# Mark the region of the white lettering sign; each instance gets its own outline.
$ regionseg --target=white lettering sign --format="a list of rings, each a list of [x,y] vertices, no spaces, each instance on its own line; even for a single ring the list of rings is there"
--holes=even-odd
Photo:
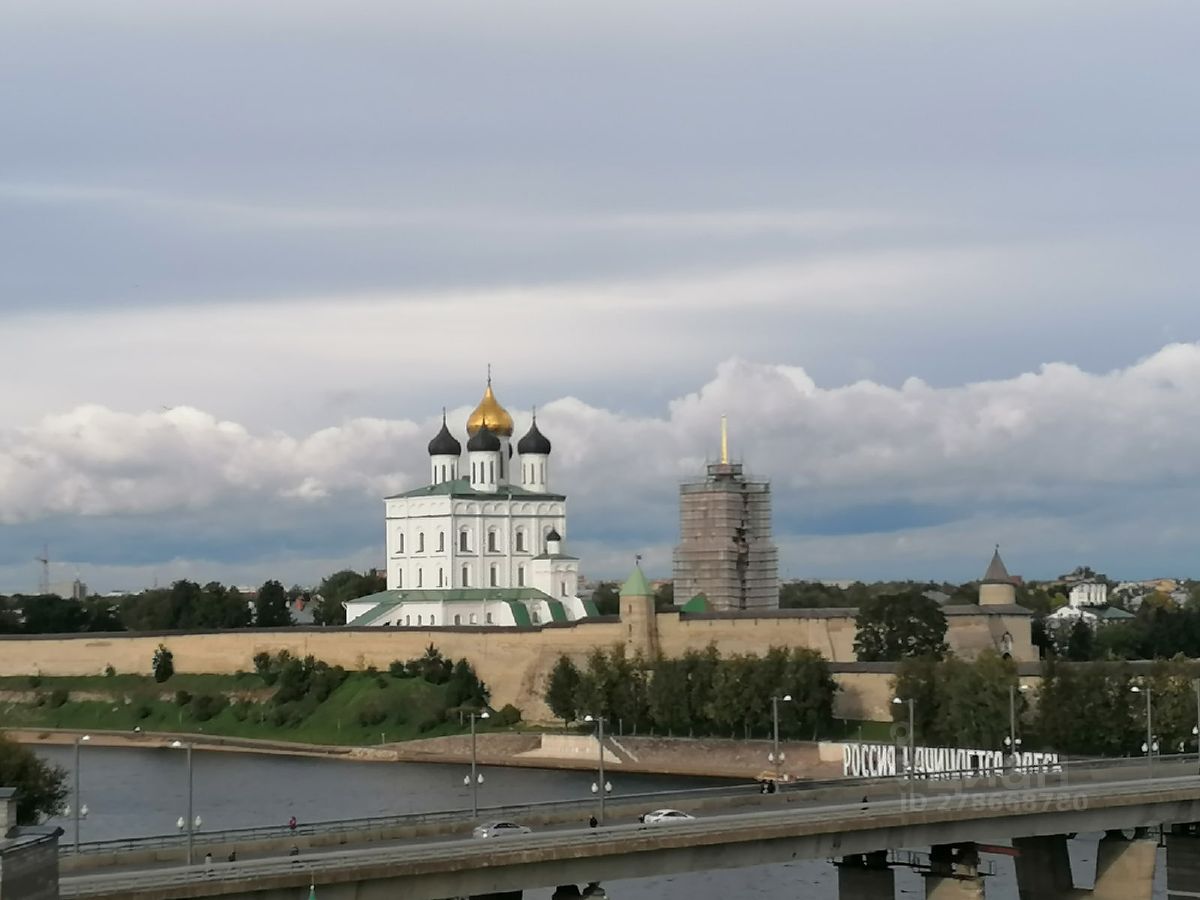
[[[1063,771],[1058,754],[1053,752],[1023,752],[1012,756],[1001,751],[934,747],[914,747],[911,762],[908,747],[877,743],[844,743],[843,748],[843,774],[850,777],[887,777],[910,774],[919,778],[973,777],[1004,774],[1007,770],[1025,774]]]

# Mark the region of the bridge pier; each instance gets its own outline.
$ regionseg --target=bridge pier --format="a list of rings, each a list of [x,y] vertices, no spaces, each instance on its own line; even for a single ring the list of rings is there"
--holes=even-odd
[[[1074,895],[1074,882],[1071,868],[1066,835],[1015,838],[1012,843],[1018,854],[1014,859],[1020,900],[1067,900]]]
[[[934,845],[930,852],[931,870],[924,875],[927,900],[984,900],[984,890],[982,878],[979,873],[979,856],[975,844]]]
[[[839,893],[839,900],[892,900],[895,895],[895,880],[894,873],[888,862],[887,851],[878,851],[866,854],[857,854],[846,856],[837,862]]]
[[[1167,887],[1168,900],[1194,900],[1200,896],[1200,838],[1194,825],[1175,826],[1166,837]]]
[[[1092,892],[1092,900],[1152,900],[1153,881],[1157,858],[1158,844],[1155,840],[1143,838],[1127,839],[1123,833],[1110,831],[1098,842],[1095,885]]]

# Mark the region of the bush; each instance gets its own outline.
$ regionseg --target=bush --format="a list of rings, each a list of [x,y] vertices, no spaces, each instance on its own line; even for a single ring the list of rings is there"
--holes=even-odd
[[[430,717],[421,721],[418,726],[418,731],[421,733],[426,733],[439,727],[442,723],[436,718]]]
[[[286,727],[297,724],[297,721],[293,705],[288,704],[277,706],[272,710],[270,717],[270,721],[272,725],[279,728]]]
[[[58,708],[64,705],[68,699],[68,693],[65,689],[59,688],[55,688],[50,692],[47,703],[50,708]]]
[[[155,652],[152,661],[152,669],[156,683],[163,683],[171,678],[174,674],[173,653],[162,644],[159,644]]]
[[[390,675],[395,678],[406,678],[410,677],[405,662],[398,660],[393,660],[389,665],[388,670]]]
[[[256,673],[260,676],[269,687],[274,684],[277,677],[277,673],[272,664],[272,657],[268,652],[263,651],[254,655],[252,659]]]
[[[104,669],[104,676],[110,678],[115,677],[116,673],[115,668],[111,664],[107,664]]]
[[[380,724],[386,719],[387,715],[381,704],[372,700],[364,704],[358,711],[357,718],[360,725],[364,727],[368,727]]]
[[[174,701],[176,705],[182,707],[187,705],[192,702],[193,696],[188,690],[176,690]]]
[[[42,679],[40,675],[35,674],[28,677],[28,683],[31,688],[36,688],[40,687],[42,683]]]
[[[221,694],[202,694],[194,697],[190,706],[190,714],[195,721],[202,722],[208,721],[221,712],[226,707],[228,700]]]
[[[240,701],[232,706],[232,714],[238,722],[245,722],[249,717],[252,704],[246,701]]]
[[[503,708],[493,715],[492,718],[496,725],[500,727],[510,727],[519,723],[522,719],[522,712],[512,704],[506,704]]]

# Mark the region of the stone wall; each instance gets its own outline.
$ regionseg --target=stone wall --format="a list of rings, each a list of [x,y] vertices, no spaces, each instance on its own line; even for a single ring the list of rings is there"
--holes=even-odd
[[[192,633],[0,637],[0,675],[98,675],[111,665],[118,673],[149,673],[155,648],[162,642],[172,651],[177,673],[232,673],[252,670],[254,654],[284,650],[301,657],[308,655],[350,669],[377,668],[422,655],[431,643],[450,659],[468,658],[491,691],[494,706],[512,703],[533,721],[551,718],[541,699],[547,676],[561,653],[582,661],[591,650],[622,644],[635,649],[646,641],[631,622],[614,618],[534,629],[496,628],[300,628]],[[890,673],[838,668],[854,662],[853,642],[856,627],[850,610],[779,611],[755,616],[724,613],[684,615],[675,612],[656,615],[652,627],[662,654],[670,659],[714,643],[723,654],[762,653],[774,646],[812,648],[833,663],[840,686],[837,713],[841,718],[890,720]],[[1011,633],[1016,659],[1034,659],[1027,617],[960,610],[949,618],[948,641],[957,654],[970,658],[985,647],[997,647],[1005,631]]]

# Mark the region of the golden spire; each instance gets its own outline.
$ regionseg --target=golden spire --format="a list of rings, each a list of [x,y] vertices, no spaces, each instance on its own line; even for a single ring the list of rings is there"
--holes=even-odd
[[[484,394],[479,404],[468,418],[467,427],[468,436],[472,436],[486,425],[489,431],[499,436],[511,437],[514,429],[514,422],[511,415],[498,402],[493,391],[491,381],[491,368],[489,363],[487,382]]]
[[[727,417],[723,415],[721,417],[721,464],[729,464]]]

